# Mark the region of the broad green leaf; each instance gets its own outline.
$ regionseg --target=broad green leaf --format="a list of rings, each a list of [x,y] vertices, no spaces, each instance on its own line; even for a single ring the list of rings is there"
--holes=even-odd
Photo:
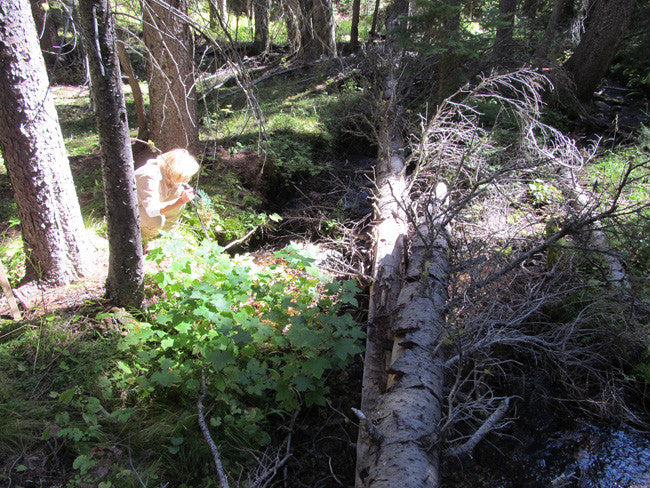
[[[235,359],[232,350],[212,350],[207,354],[206,358],[211,362],[214,369],[218,371],[223,370],[228,364],[233,364]]]
[[[66,390],[59,394],[59,401],[60,401],[65,404],[69,404],[72,400],[74,396],[75,392],[75,388],[71,388]]]
[[[322,377],[323,372],[327,369],[331,367],[331,365],[329,361],[323,357],[315,357],[307,359],[302,366],[302,370],[305,375],[312,376],[319,379]]]
[[[302,392],[309,390],[312,386],[312,382],[310,379],[303,375],[298,375],[293,380],[295,387],[297,391]]]
[[[291,320],[291,326],[287,332],[286,336],[290,341],[292,345],[298,348],[310,348],[317,349],[321,341],[320,335],[316,331],[309,329],[305,326],[304,321],[301,317],[295,316]]]
[[[351,338],[342,338],[337,341],[334,349],[334,353],[340,360],[346,360],[350,357],[362,351],[362,347],[355,339]]]
[[[166,387],[171,386],[178,382],[179,382],[180,378],[175,372],[167,370],[168,371],[158,371],[152,374],[150,379],[152,383],[158,384],[161,386]]]

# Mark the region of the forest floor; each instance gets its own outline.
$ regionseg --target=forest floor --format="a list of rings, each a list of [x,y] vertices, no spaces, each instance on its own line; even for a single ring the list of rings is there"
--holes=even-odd
[[[280,128],[276,155],[289,150],[290,158],[277,157],[284,171],[293,160],[327,163],[329,168],[318,177],[299,175],[278,194],[274,192],[275,181],[258,181],[260,158],[253,149],[241,150],[250,136],[248,129],[231,129],[221,141],[238,148],[230,152],[214,139],[206,139],[205,159],[208,172],[203,184],[210,195],[224,195],[234,202],[233,208],[267,206],[283,218],[274,229],[244,220],[250,216],[237,214],[237,234],[219,237],[224,244],[245,234],[253,227],[260,225],[249,249],[241,245],[238,251],[272,249],[294,239],[323,242],[336,252],[333,261],[339,274],[357,276],[363,289],[355,317],[362,324],[367,297],[369,259],[371,240],[367,232],[371,223],[372,156],[348,153],[319,160],[305,149],[308,143],[318,148],[324,141],[318,124],[306,118],[310,112],[329,104],[337,94],[318,76],[308,84],[293,78],[286,84],[298,87],[288,96],[281,116],[269,122]],[[29,353],[8,363],[12,352],[4,351],[0,362],[42,376],[44,383],[55,369],[58,381],[65,375],[66,347],[80,340],[93,347],[93,340],[109,335],[110,322],[95,318],[108,309],[103,305],[104,285],[108,267],[108,244],[102,236],[102,196],[99,158],[91,113],[87,106],[87,91],[82,87],[57,87],[56,92],[71,159],[71,165],[85,219],[91,224],[90,239],[95,253],[91,273],[75,285],[44,291],[32,285],[16,289],[25,319],[17,325],[5,320],[0,325],[0,339],[5,344],[27,330],[34,331],[29,346],[18,346]],[[535,398],[539,388],[518,411],[522,421],[500,436],[490,437],[476,453],[476,461],[448,465],[445,486],[463,487],[578,486],[576,457],[590,455],[584,445],[605,442],[592,432],[579,432],[564,425],[559,413],[545,410],[545,398]],[[291,423],[289,418],[278,421],[276,435],[279,439],[292,425],[292,457],[277,475],[278,486],[312,488],[353,487],[357,426],[350,409],[360,405],[362,363],[360,354],[352,365],[328,378],[330,392],[326,405],[303,408]],[[14,486],[87,486],[74,481],[78,469],[73,469],[74,449],[56,439],[42,440],[43,426],[38,417],[52,417],[51,411],[44,411],[55,401],[47,395],[56,387],[38,382],[25,393],[0,389],[0,397],[20,421],[0,430],[0,454],[13,454],[0,463],[0,473],[8,474]],[[41,338],[45,338],[45,328],[55,322],[71,325],[68,337],[57,339],[42,370],[38,360]],[[228,169],[237,183],[227,192],[210,187]],[[127,466],[134,461],[124,445],[119,446],[121,453],[108,464]],[[642,440],[635,440],[640,447],[636,458],[644,460],[649,451]],[[0,380],[14,380],[14,373],[0,366]],[[2,229],[4,239],[17,236],[15,226]],[[160,268],[154,262],[144,261],[148,275]],[[12,259],[11,278],[21,275],[19,265]],[[0,303],[0,315],[7,316],[9,311],[3,297]],[[180,458],[161,458],[159,462],[190,463]],[[5,173],[0,176],[0,188],[7,185]],[[293,131],[297,125],[308,128],[307,132]],[[574,418],[572,424],[581,423],[590,428],[581,418]],[[197,220],[184,224],[199,229]],[[193,219],[190,207],[185,216]],[[554,441],[554,445],[544,445],[545,440]],[[584,482],[579,486],[600,486]],[[257,203],[249,206],[250,197]],[[87,438],[80,443],[92,444]],[[227,105],[224,114],[233,109]],[[195,452],[188,448],[190,458]],[[312,101],[315,94],[320,102]]]

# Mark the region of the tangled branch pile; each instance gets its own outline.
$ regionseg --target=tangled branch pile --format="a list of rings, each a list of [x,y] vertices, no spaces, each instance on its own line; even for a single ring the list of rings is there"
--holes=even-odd
[[[464,88],[442,103],[432,118],[422,118],[421,125],[412,137],[410,208],[406,209],[413,227],[421,216],[429,223],[442,222],[428,238],[431,246],[442,231],[449,244],[452,265],[446,328],[437,346],[445,354],[445,410],[440,427],[441,448],[454,457],[469,453],[483,436],[508,424],[508,406],[526,391],[606,417],[641,423],[641,417],[628,406],[626,395],[626,373],[635,357],[645,346],[640,332],[649,312],[635,297],[614,242],[611,225],[630,215],[641,216],[647,202],[629,202],[623,197],[637,167],[631,162],[614,189],[586,192],[581,185],[582,173],[596,150],[581,149],[570,139],[542,121],[542,93],[553,88],[547,78],[533,71],[525,70],[483,78],[474,88]],[[450,186],[447,206],[434,205],[436,183],[442,181]]]

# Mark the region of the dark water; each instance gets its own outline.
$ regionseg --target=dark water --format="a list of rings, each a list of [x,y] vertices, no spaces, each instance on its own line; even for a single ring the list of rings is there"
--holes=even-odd
[[[586,488],[650,487],[650,440],[638,433],[626,428],[598,428],[591,426],[586,428],[578,449],[574,465],[567,468],[573,471],[578,480],[577,487]]]
[[[553,430],[553,426],[548,424],[536,429],[520,428],[509,438],[493,439],[491,447],[489,441],[475,453],[474,459],[463,466],[447,466],[447,476],[443,483],[446,488],[650,488],[650,435],[637,432],[625,426],[598,426],[577,422],[573,425]]]

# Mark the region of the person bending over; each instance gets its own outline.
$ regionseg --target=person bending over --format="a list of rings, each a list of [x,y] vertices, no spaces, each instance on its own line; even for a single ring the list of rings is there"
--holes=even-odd
[[[197,173],[199,166],[196,160],[184,149],[174,149],[148,161],[135,172],[141,229],[143,240],[148,240],[156,237],[161,230],[169,231],[176,223],[186,203],[195,198],[194,190],[187,185],[193,175]]]

